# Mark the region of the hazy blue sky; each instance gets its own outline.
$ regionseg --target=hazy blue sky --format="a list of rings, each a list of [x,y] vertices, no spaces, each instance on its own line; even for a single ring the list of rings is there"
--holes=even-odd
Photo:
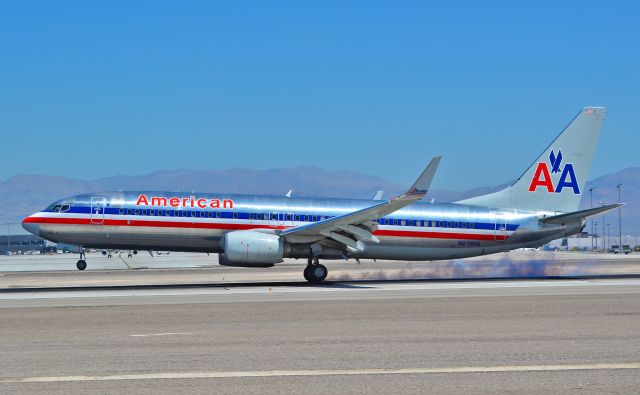
[[[89,179],[118,174],[140,174],[162,169],[248,167],[262,169],[308,164],[330,169],[350,169],[410,183],[433,155],[444,155],[435,188],[459,189],[501,183],[517,176],[584,105],[605,105],[609,112],[590,178],[639,164],[640,50],[640,8],[636,2],[558,1],[543,2],[309,1],[164,2],[156,1],[3,2],[0,12],[0,180],[18,173],[52,174]]]

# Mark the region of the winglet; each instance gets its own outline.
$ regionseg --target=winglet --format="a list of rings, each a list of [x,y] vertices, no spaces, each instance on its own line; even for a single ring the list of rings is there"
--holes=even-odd
[[[420,196],[420,198],[425,196],[429,188],[434,176],[438,166],[442,157],[438,156],[434,157],[415,182],[409,189],[405,194],[409,196]]]

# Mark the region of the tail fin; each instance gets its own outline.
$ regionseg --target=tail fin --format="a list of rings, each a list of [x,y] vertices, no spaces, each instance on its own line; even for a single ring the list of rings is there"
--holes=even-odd
[[[599,136],[607,110],[602,107],[587,107],[582,110],[530,167],[511,185],[501,191],[456,202],[461,204],[476,205],[499,208],[505,208],[527,210],[539,210],[559,212],[572,212],[578,210],[579,205]]]

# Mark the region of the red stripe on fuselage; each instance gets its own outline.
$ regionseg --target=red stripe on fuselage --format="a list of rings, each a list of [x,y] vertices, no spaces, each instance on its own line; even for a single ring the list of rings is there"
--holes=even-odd
[[[159,221],[137,220],[104,219],[104,221],[99,223],[92,223],[89,218],[36,217],[28,217],[22,223],[47,224],[80,225],[103,226],[125,226],[148,227],[181,228],[235,230],[266,229],[274,229],[278,230],[290,228],[285,226],[277,226],[252,224],[197,222]],[[509,237],[504,235],[440,232],[389,230],[380,229],[372,233],[377,236],[423,238],[450,239],[502,241]]]

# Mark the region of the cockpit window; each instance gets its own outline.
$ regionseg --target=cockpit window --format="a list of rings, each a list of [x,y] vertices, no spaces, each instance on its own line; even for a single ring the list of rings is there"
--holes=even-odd
[[[49,211],[55,212],[59,212],[61,207],[61,205],[53,205],[49,207],[48,210]]]
[[[60,208],[60,212],[65,212],[69,211],[70,207],[70,205],[66,204],[65,204]]]

